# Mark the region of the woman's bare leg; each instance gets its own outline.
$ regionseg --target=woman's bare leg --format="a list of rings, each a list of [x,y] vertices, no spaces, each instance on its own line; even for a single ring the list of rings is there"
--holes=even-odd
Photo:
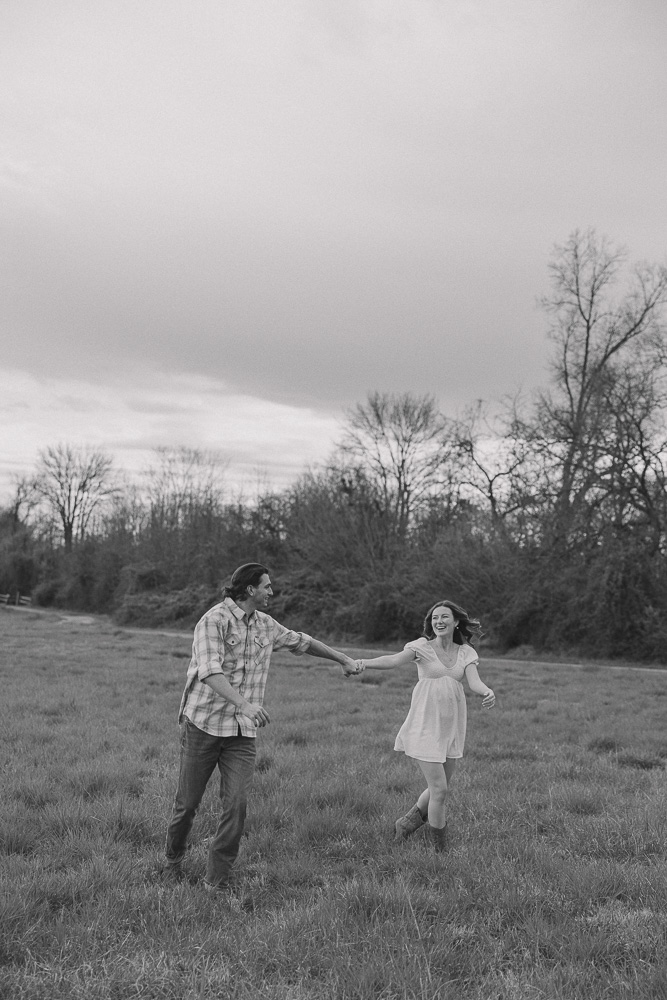
[[[417,761],[427,781],[428,787],[420,795],[417,804],[423,817],[427,817],[430,825],[435,828],[443,828],[446,823],[446,800],[456,764],[456,759],[448,759],[443,764],[435,762]]]

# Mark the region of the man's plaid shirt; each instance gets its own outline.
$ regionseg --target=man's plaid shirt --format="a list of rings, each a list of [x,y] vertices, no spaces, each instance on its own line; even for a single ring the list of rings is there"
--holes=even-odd
[[[231,598],[226,597],[223,602],[214,606],[202,617],[195,627],[192,654],[179,713],[179,724],[185,716],[198,728],[214,736],[236,736],[240,729],[243,736],[256,737],[256,729],[250,720],[238,714],[236,706],[225,700],[203,681],[213,674],[223,674],[230,684],[250,702],[262,705],[272,649],[286,648],[299,655],[307,651],[312,640],[309,635],[287,629],[266,613],[256,612],[249,617]]]

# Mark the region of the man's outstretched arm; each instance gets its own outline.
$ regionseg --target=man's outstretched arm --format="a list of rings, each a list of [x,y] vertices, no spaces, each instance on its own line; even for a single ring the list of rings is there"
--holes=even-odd
[[[346,654],[340,651],[328,646],[319,640],[311,637],[309,648],[305,651],[310,654],[321,658],[333,660],[341,665],[345,676],[358,671],[357,665],[356,661]]]

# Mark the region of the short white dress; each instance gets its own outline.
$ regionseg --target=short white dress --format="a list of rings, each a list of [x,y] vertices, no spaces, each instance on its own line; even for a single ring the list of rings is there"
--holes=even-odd
[[[397,735],[394,749],[419,760],[444,763],[447,759],[463,757],[467,718],[466,700],[462,682],[467,665],[478,662],[478,655],[472,646],[465,644],[458,646],[457,657],[454,667],[447,667],[440,660],[430,642],[425,637],[405,644],[405,649],[415,650],[419,679],[413,691],[409,713]]]

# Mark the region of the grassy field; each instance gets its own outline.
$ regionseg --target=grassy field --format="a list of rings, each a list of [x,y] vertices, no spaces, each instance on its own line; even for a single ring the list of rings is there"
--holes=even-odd
[[[238,885],[231,897],[203,892],[206,840],[214,828],[217,802],[213,778],[195,825],[186,881],[173,886],[161,875],[160,854],[176,779],[178,740],[176,716],[189,655],[187,637],[123,631],[109,622],[0,609],[2,809],[0,813],[0,996],[9,1000],[96,1000],[228,998],[232,1000],[437,1000],[494,1000],[667,998],[667,673],[487,660],[479,671],[496,692],[499,707],[488,713],[471,697],[466,754],[456,776],[451,802],[452,847],[446,855],[433,855],[420,835],[396,847],[389,836],[393,820],[410,806],[423,786],[415,764],[391,749],[416,680],[414,669],[372,673],[344,681],[337,666],[306,657],[275,655],[266,696],[273,723],[260,733],[256,779],[238,867]]]

